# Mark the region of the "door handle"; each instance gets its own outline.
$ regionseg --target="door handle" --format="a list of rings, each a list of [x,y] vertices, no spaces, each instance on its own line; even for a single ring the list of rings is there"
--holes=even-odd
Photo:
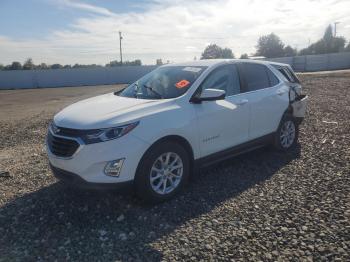
[[[242,99],[238,101],[237,104],[238,105],[243,105],[249,102],[248,101],[247,99],[246,99]]]

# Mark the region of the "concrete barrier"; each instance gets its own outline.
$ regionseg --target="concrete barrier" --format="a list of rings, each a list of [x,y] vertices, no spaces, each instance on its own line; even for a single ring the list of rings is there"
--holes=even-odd
[[[341,53],[336,53],[316,55],[311,55],[290,57],[274,58],[265,59],[265,60],[283,63],[290,64],[295,71],[302,72],[326,71],[333,70],[346,69],[350,69],[350,52],[343,52]]]
[[[56,87],[94,85],[120,84],[133,82],[144,75],[155,69],[158,66],[124,66],[120,67],[111,67],[91,68],[69,69],[33,70],[0,71],[0,89],[14,89],[33,88]],[[337,53],[317,55],[298,56],[266,59],[266,60],[289,64],[298,72],[329,71],[329,70],[350,69],[350,52],[344,52],[342,53]]]
[[[74,86],[95,85],[121,84],[126,83],[131,83],[153,70],[158,66],[123,66],[121,67],[112,67],[90,68],[68,69],[33,70],[0,71],[0,89],[16,89],[33,88],[56,87]]]

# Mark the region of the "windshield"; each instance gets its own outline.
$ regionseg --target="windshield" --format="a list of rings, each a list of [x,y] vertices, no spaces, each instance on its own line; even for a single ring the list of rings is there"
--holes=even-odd
[[[192,85],[195,81],[202,73],[206,68],[202,66],[167,66],[158,68],[151,72],[132,84],[127,87],[121,92],[117,95],[125,97],[131,97],[143,99],[162,99],[173,98],[178,97],[184,94]]]

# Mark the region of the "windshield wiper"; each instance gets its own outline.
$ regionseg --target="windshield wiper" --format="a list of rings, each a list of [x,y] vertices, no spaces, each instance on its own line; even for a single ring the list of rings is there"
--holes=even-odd
[[[145,88],[150,90],[160,98],[163,99],[163,97],[159,92],[155,90],[151,87],[145,84],[143,85]]]

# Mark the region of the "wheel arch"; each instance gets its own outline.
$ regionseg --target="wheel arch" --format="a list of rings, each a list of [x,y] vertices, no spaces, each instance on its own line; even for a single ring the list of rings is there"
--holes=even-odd
[[[289,104],[287,108],[284,112],[281,119],[281,121],[283,117],[287,115],[293,117],[293,107]]]
[[[157,140],[152,144],[149,147],[144,153],[141,158],[138,164],[136,174],[137,174],[142,162],[149,151],[156,146],[162,143],[170,141],[178,143],[185,149],[189,156],[190,164],[190,170],[193,170],[194,166],[194,154],[193,149],[191,145],[188,141],[187,139],[182,136],[178,135],[167,135]]]
[[[289,104],[285,111],[283,113],[281,117],[279,123],[278,121],[278,125],[277,128],[278,128],[280,124],[284,117],[289,116],[293,117],[293,109],[291,105]]]

